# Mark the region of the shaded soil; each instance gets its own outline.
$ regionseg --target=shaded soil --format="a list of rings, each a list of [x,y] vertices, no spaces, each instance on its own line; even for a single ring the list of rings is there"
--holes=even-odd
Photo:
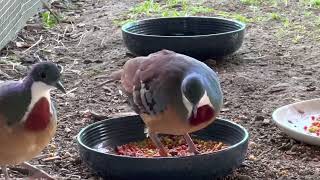
[[[250,18],[265,17],[261,19],[248,22],[245,40],[241,49],[234,54],[223,59],[207,60],[206,63],[219,72],[225,99],[223,112],[219,117],[230,119],[246,127],[250,133],[250,141],[248,155],[243,165],[226,179],[318,179],[320,172],[320,166],[319,162],[320,148],[304,144],[291,139],[277,128],[271,121],[271,115],[275,108],[290,103],[319,97],[320,92],[319,61],[319,27],[314,21],[319,15],[319,9],[309,8],[296,1],[274,7],[267,4],[262,4],[255,8],[236,2],[223,0],[203,4],[222,11],[240,13]],[[63,80],[66,87],[71,93],[63,95],[58,92],[53,93],[59,114],[58,131],[51,143],[43,152],[43,156],[31,161],[59,179],[99,179],[83,163],[79,157],[75,138],[80,129],[93,122],[112,116],[117,113],[130,111],[125,100],[118,92],[117,84],[108,84],[102,87],[96,88],[97,85],[106,80],[106,76],[123,65],[127,60],[131,58],[121,40],[121,29],[112,22],[118,18],[132,6],[140,1],[136,0],[120,1],[111,0],[105,1],[94,0],[90,1],[74,0],[67,9],[62,3],[54,3],[53,9],[64,15],[66,19],[58,26],[49,30],[43,28],[39,18],[34,19],[21,31],[16,39],[0,52],[0,80],[18,79],[24,76],[30,64],[42,60],[48,60],[56,62],[64,66]],[[285,21],[269,18],[267,13],[278,12],[284,17],[289,19],[290,24],[284,28]],[[23,47],[17,47],[16,42],[25,41],[28,46],[36,43],[40,39],[40,43],[30,49]],[[24,173],[11,169],[11,177],[25,177]]]

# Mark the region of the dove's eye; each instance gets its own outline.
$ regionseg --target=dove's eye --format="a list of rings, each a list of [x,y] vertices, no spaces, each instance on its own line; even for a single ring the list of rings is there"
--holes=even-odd
[[[41,79],[46,79],[47,76],[45,72],[41,72],[40,75]]]

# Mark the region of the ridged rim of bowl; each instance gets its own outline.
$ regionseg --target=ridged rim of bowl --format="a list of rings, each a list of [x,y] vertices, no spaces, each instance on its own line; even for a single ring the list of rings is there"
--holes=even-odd
[[[230,19],[219,17],[200,16],[182,16],[178,17],[167,17],[151,18],[135,21],[126,23],[121,27],[122,31],[127,33],[129,34],[141,36],[150,37],[160,37],[173,38],[200,37],[216,36],[234,33],[237,32],[243,31],[246,27],[245,23],[232,19]],[[242,28],[233,31],[229,31],[221,33],[207,34],[203,35],[181,36],[180,35],[176,36],[169,36],[155,35],[151,35],[135,33],[132,32],[127,30],[128,28],[134,24],[139,24],[140,22],[156,20],[163,19],[188,19],[190,18],[207,19],[211,19],[222,20],[232,22],[240,25],[241,27]]]
[[[83,147],[84,147],[89,150],[93,151],[96,153],[121,158],[140,159],[148,159],[152,160],[163,159],[185,159],[195,157],[199,157],[210,156],[214,154],[218,154],[228,150],[231,150],[244,143],[249,139],[249,134],[247,130],[242,126],[229,120],[217,118],[220,120],[234,125],[244,132],[244,136],[242,140],[237,143],[230,146],[229,147],[222,150],[217,151],[213,153],[200,154],[196,155],[189,156],[173,157],[155,157],[151,158],[137,157],[128,156],[118,155],[111,153],[104,153],[97,150],[93,148],[89,147],[82,142],[81,138],[80,138],[84,131],[94,126],[96,126],[112,119],[120,119],[118,118],[112,118],[97,122],[96,122],[85,127],[78,133],[77,138],[78,143]]]

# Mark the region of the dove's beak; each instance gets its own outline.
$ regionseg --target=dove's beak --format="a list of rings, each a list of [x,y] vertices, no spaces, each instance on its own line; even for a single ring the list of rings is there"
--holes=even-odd
[[[58,81],[55,85],[56,88],[66,94],[66,91],[64,87],[60,81]]]
[[[194,105],[192,109],[192,113],[194,118],[198,117],[197,116],[197,113],[198,105]]]

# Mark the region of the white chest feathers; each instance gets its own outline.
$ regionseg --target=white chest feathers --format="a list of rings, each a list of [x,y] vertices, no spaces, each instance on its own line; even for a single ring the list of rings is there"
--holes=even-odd
[[[51,108],[50,90],[52,89],[52,86],[50,86],[42,82],[34,82],[32,86],[31,87],[31,102],[28,107],[27,110],[22,119],[22,122],[25,122],[29,114],[32,110],[32,109],[37,102],[43,97],[45,97],[48,101]],[[50,111],[52,114],[52,110],[50,107]]]

